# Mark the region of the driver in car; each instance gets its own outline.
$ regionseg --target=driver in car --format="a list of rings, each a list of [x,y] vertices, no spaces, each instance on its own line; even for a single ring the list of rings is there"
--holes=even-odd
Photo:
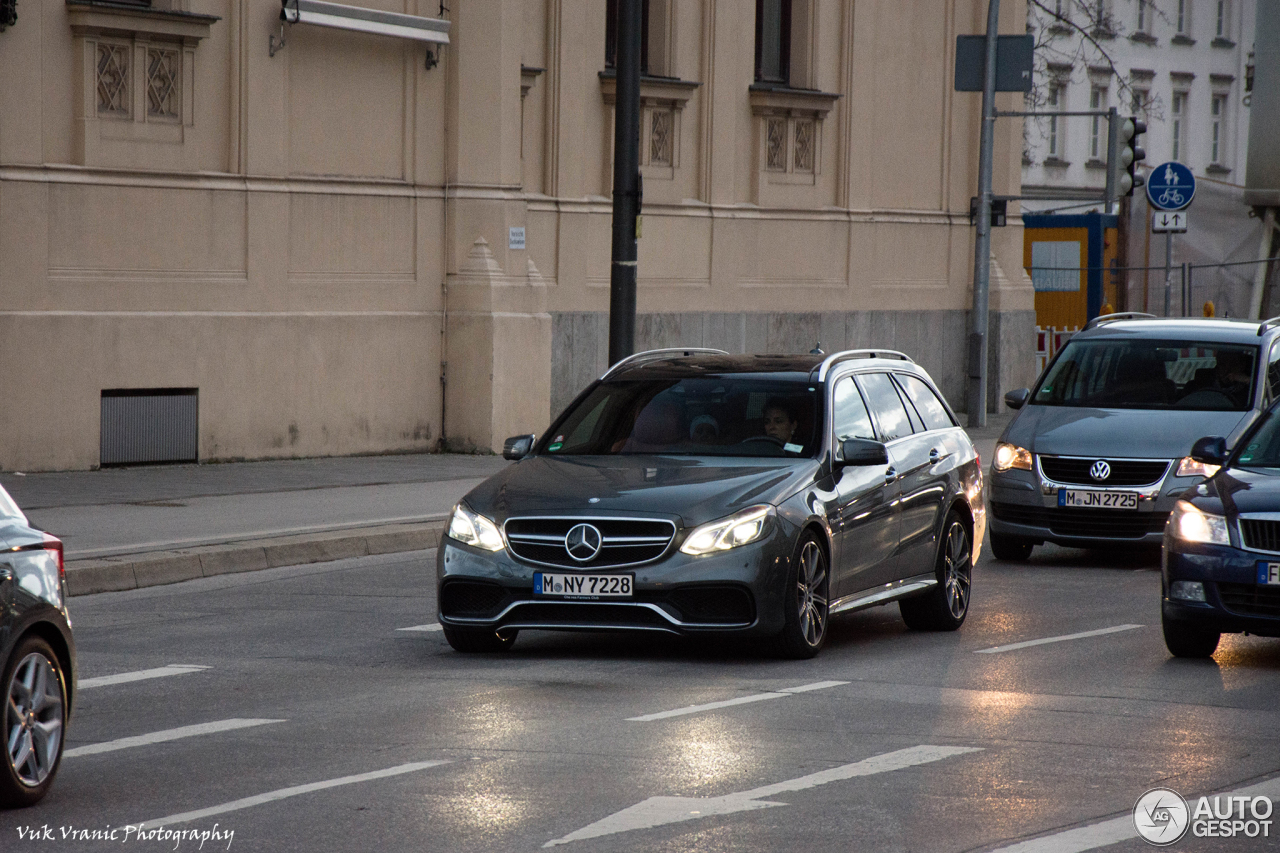
[[[783,446],[792,443],[798,423],[786,403],[778,399],[771,399],[766,404],[764,411],[764,428],[765,436],[775,440]]]

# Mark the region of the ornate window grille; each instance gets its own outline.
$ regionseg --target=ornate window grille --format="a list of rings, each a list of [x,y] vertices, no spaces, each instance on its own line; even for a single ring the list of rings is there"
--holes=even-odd
[[[673,164],[673,115],[671,110],[654,110],[651,115],[650,152],[650,164],[655,165],[669,166]]]
[[[99,115],[127,117],[130,113],[129,85],[129,57],[130,51],[127,46],[100,42],[97,46],[97,71],[96,75],[97,107]]]
[[[782,118],[767,118],[766,123],[766,169],[773,171],[786,171],[786,120]]]
[[[811,120],[796,120],[795,125],[794,154],[794,171],[810,173],[814,171],[814,138],[815,122]]]
[[[177,119],[181,117],[180,80],[180,55],[177,50],[154,48],[149,48],[147,54],[148,58],[147,79],[148,115],[152,117]]]

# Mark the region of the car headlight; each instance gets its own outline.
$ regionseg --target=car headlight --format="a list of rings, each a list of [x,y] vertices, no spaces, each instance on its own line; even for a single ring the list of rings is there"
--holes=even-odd
[[[696,556],[728,550],[758,540],[763,535],[767,518],[775,512],[771,506],[758,506],[749,508],[726,519],[702,525],[691,532],[680,549],[682,553]]]
[[[1029,450],[1016,445],[1001,442],[997,444],[994,456],[994,467],[996,471],[1002,472],[1014,468],[1031,471],[1032,467],[1032,456]]]
[[[502,537],[495,523],[489,519],[471,511],[464,504],[460,503],[455,507],[446,536],[469,545],[491,551],[498,551],[504,548]]]
[[[1176,472],[1176,476],[1183,477],[1193,476],[1206,477],[1211,477],[1220,469],[1219,465],[1204,463],[1198,461],[1188,456],[1181,459]]]
[[[1189,542],[1229,545],[1230,540],[1225,517],[1214,514],[1206,513],[1187,501],[1179,500],[1175,505],[1170,520],[1173,534],[1179,539]]]

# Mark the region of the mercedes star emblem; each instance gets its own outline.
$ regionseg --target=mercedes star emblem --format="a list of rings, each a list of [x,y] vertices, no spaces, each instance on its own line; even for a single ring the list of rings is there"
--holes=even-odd
[[[1090,476],[1097,481],[1102,481],[1106,480],[1110,477],[1111,471],[1109,464],[1106,461],[1098,460],[1090,467]]]
[[[594,559],[599,552],[602,544],[602,536],[599,530],[591,524],[582,523],[577,525],[570,529],[565,538],[565,548],[571,558],[578,562],[585,563]]]

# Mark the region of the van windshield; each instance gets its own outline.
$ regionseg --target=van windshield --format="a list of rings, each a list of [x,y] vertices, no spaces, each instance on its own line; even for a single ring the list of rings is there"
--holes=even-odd
[[[541,440],[536,452],[551,455],[629,455],[642,454],[769,457],[811,457],[817,452],[822,419],[820,385],[755,376],[618,381],[601,384],[569,410],[557,426]]]
[[[1250,409],[1258,347],[1208,342],[1108,338],[1070,341],[1038,385],[1031,398],[1031,404],[1103,408],[1243,411]]]

